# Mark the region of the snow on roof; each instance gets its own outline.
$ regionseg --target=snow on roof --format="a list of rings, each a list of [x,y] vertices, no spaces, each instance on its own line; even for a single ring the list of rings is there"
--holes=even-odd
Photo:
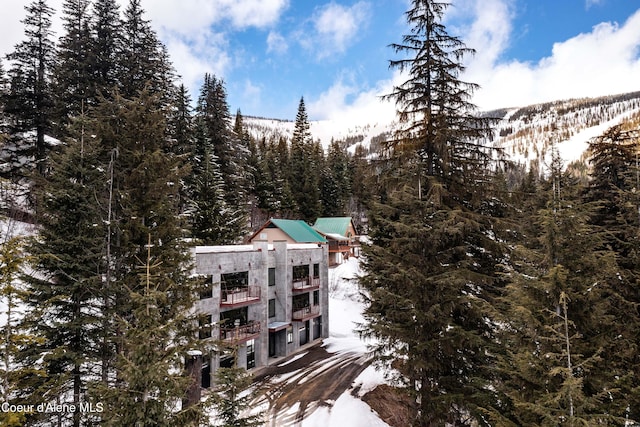
[[[220,245],[218,246],[196,246],[195,251],[197,254],[202,253],[216,253],[239,252],[243,252],[258,251],[253,245]]]
[[[221,245],[217,246],[195,246],[195,254],[214,253],[246,252],[254,252],[258,251],[258,248],[252,245]],[[322,246],[318,243],[287,243],[287,250],[317,249]],[[274,250],[274,244],[268,244],[268,250],[270,251]]]
[[[324,235],[334,240],[344,241],[348,241],[350,239],[338,233],[321,233]]]

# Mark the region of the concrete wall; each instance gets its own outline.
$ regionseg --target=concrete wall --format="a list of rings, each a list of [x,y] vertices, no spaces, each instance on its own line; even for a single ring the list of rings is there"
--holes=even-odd
[[[329,337],[328,290],[328,246],[311,244],[289,244],[285,241],[274,241],[270,251],[268,242],[255,240],[252,245],[229,247],[199,247],[195,249],[195,274],[205,275],[213,286],[212,297],[197,301],[196,308],[198,313],[211,315],[213,323],[219,323],[221,313],[233,308],[220,307],[221,289],[220,285],[222,274],[248,271],[248,285],[260,287],[261,293],[260,301],[254,302],[247,306],[248,320],[259,321],[261,325],[261,332],[259,337],[255,339],[255,367],[264,366],[269,363],[269,324],[274,322],[291,323],[289,327],[274,334],[276,356],[289,355],[300,348],[299,334],[306,323],[292,320],[293,308],[293,266],[308,265],[309,277],[313,277],[313,264],[319,264],[320,285],[319,290],[320,315],[322,320],[321,338]],[[239,366],[246,367],[246,343],[241,343],[237,351]],[[268,303],[269,299],[275,299],[275,317],[268,318]],[[218,354],[211,354],[212,366],[212,376],[221,359]],[[275,268],[275,286],[268,286],[269,268]],[[309,320],[309,343],[313,338],[313,320]],[[220,330],[214,329],[210,347],[218,336]],[[290,331],[293,335],[293,341],[288,343],[287,336]],[[309,300],[313,302],[313,291],[309,291]]]

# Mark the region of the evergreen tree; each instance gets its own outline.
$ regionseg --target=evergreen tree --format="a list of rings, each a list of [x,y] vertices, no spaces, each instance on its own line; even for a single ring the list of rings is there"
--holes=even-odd
[[[291,171],[291,161],[290,150],[287,141],[284,137],[278,137],[277,142],[273,141],[269,150],[272,154],[273,162],[269,162],[270,167],[270,173],[277,192],[276,201],[279,207],[278,210],[283,217],[288,218],[293,218],[296,209],[291,182],[292,182]]]
[[[202,137],[197,143],[196,152],[201,153],[207,152],[211,159],[215,159],[224,183],[223,195],[226,206],[225,211],[220,213],[228,220],[234,219],[227,224],[224,240],[229,243],[240,240],[245,231],[247,214],[245,186],[246,182],[246,161],[249,151],[241,145],[240,140],[230,127],[231,118],[226,100],[226,92],[223,82],[215,77],[206,74],[196,110],[196,119],[202,128],[200,133]],[[197,176],[201,172],[194,163],[193,175]],[[202,202],[194,199],[195,204]]]
[[[637,153],[638,148],[637,130],[627,130],[615,125],[590,142],[591,164],[590,180],[584,196],[587,203],[596,203],[595,209],[591,211],[591,224],[604,232],[601,247],[614,250],[618,269],[611,273],[611,279],[606,283],[610,286],[601,289],[606,298],[601,302],[608,305],[602,309],[606,314],[600,322],[598,335],[593,338],[602,349],[602,357],[607,367],[601,371],[606,377],[602,386],[619,389],[622,398],[609,400],[606,408],[609,413],[627,416],[637,422],[640,418],[640,384],[635,373],[640,367],[640,360],[633,349],[638,341],[640,324],[640,314],[637,309],[640,304],[640,293],[637,286],[640,263],[640,218],[638,213],[640,204]],[[601,342],[602,337],[608,338]]]
[[[420,426],[489,424],[488,419],[502,411],[502,401],[495,390],[496,377],[492,370],[499,347],[495,341],[492,319],[497,315],[494,302],[502,283],[498,274],[498,264],[505,250],[498,237],[501,231],[497,207],[500,203],[489,191],[491,152],[484,139],[491,135],[491,120],[479,118],[469,100],[475,86],[459,80],[462,56],[470,52],[458,38],[449,35],[441,23],[447,4],[430,0],[415,0],[406,15],[412,31],[392,47],[405,58],[390,62],[392,67],[408,71],[408,79],[387,96],[396,102],[402,128],[387,146],[388,160],[380,165],[382,178],[378,202],[373,204],[370,215],[372,245],[366,249],[365,276],[361,281],[368,294],[365,335],[378,338],[372,349],[376,360],[397,369],[399,383],[415,402],[413,423]]]
[[[327,163],[320,170],[320,194],[322,209],[320,214],[324,217],[344,216],[341,190],[331,168]]]
[[[159,272],[162,268],[159,255],[152,256],[152,238],[149,234],[146,263],[138,267],[140,284],[134,289],[130,290],[131,312],[119,318],[119,328],[122,332],[123,344],[116,365],[120,386],[104,392],[110,411],[103,416],[103,424],[107,426],[140,425],[168,426],[185,425],[199,425],[199,420],[203,419],[200,405],[193,405],[183,410],[181,400],[193,380],[189,374],[176,368],[182,366],[182,358],[186,353],[188,339],[181,335],[192,319],[187,315],[192,307],[193,298],[171,301],[178,295],[184,297],[186,293],[175,290],[186,283],[177,283],[166,272]],[[167,307],[172,307],[170,316],[165,311]]]
[[[192,218],[192,235],[203,245],[228,244],[234,243],[238,237],[237,230],[243,225],[237,223],[243,220],[235,216],[235,211],[229,207],[225,199],[225,189],[224,182],[217,159],[209,142],[206,126],[199,120],[196,125],[196,150],[192,159],[192,175],[189,180],[189,193],[192,206],[190,214]]]
[[[191,161],[195,148],[196,141],[195,132],[195,127],[191,104],[191,99],[185,86],[181,84],[177,89],[175,98],[172,102],[169,110],[168,121],[169,143],[166,149],[169,153],[187,163]],[[186,214],[189,209],[189,198],[187,186],[181,186],[180,199],[180,212]]]
[[[123,35],[118,3],[114,0],[95,0],[92,7],[91,38],[90,52],[86,55],[93,61],[91,70],[93,86],[91,93],[98,95],[107,96],[118,85],[118,77],[121,73],[119,56],[122,49]]]
[[[321,189],[322,211],[322,216],[344,216],[346,209],[346,200],[351,190],[349,180],[349,171],[348,167],[349,157],[341,148],[338,142],[332,140],[329,150],[321,171]]]
[[[364,228],[365,211],[365,207],[368,202],[373,200],[375,182],[374,175],[375,166],[371,164],[367,159],[367,153],[365,149],[362,145],[357,145],[353,154],[350,158],[348,163],[349,175],[349,188],[351,188],[348,205],[348,210],[354,221],[357,228],[363,235],[367,232]]]
[[[186,87],[182,83],[177,89],[175,98],[170,107],[168,122],[170,135],[170,146],[167,150],[177,156],[187,156],[194,151],[194,127],[191,103],[191,98]]]
[[[60,38],[58,45],[56,66],[53,70],[53,90],[55,102],[54,114],[55,118],[56,135],[61,136],[67,133],[65,127],[69,124],[70,118],[84,114],[91,104],[95,104],[95,96],[91,95],[92,85],[92,75],[91,68],[93,64],[90,55],[91,40],[89,6],[89,0],[66,0],[63,4],[63,25],[66,33]]]
[[[128,100],[115,93],[112,100],[104,100],[95,111],[96,127],[94,131],[104,147],[117,150],[118,156],[114,166],[113,181],[114,195],[111,275],[113,282],[109,284],[116,321],[112,326],[112,346],[115,350],[114,371],[109,377],[109,389],[100,388],[99,393],[106,406],[103,421],[108,425],[133,425],[141,422],[162,425],[176,425],[179,414],[172,402],[180,402],[187,388],[178,355],[184,354],[194,336],[187,310],[194,304],[195,285],[188,279],[190,256],[183,239],[187,226],[179,212],[179,186],[185,176],[185,168],[180,159],[165,152],[169,137],[165,111],[159,108],[158,96],[143,90],[138,97]],[[142,264],[152,271],[145,270],[141,281],[140,268]],[[190,410],[201,410],[195,404]]]
[[[3,157],[12,165],[11,172],[16,172],[21,166],[25,157],[34,159],[36,169],[41,175],[45,173],[44,161],[49,147],[44,137],[51,127],[52,96],[50,86],[50,75],[54,61],[55,48],[52,40],[51,21],[53,11],[47,4],[46,0],[36,0],[24,8],[28,14],[24,20],[26,39],[15,46],[14,51],[6,56],[13,64],[9,72],[10,88],[4,111],[10,116],[10,126],[11,142],[5,146]]]
[[[0,61],[0,115],[4,118],[0,122],[0,154],[5,151],[4,149],[4,145],[8,138],[8,128],[6,120],[4,115],[6,99],[8,92],[8,87],[3,65],[1,58]],[[2,170],[0,170],[0,174],[2,174]]]
[[[0,390],[2,394],[2,401],[11,404],[28,404],[28,400],[24,399],[25,395],[24,390],[20,387],[24,385],[22,379],[33,376],[38,377],[43,374],[33,367],[19,365],[18,356],[21,348],[32,343],[34,339],[33,335],[19,328],[20,308],[28,295],[18,281],[28,261],[28,257],[24,250],[24,239],[20,237],[6,237],[0,246],[0,294],[3,310],[2,314],[4,319],[2,343],[0,347],[0,352],[2,356],[0,372]],[[0,422],[3,426],[14,427],[25,425],[28,414],[21,412],[11,412],[1,411],[0,416]]]
[[[121,93],[126,98],[132,98],[138,96],[139,92],[147,88],[153,94],[157,95],[157,101],[163,106],[169,104],[175,90],[173,86],[174,74],[166,50],[151,27],[150,22],[144,18],[144,11],[141,6],[141,0],[130,0],[124,12],[124,17],[122,21],[122,42],[120,46],[118,69],[118,77]]]
[[[304,99],[302,97],[299,104],[291,145],[290,156],[290,180],[291,192],[300,218],[309,222],[313,221],[319,216],[321,207],[320,202],[319,174],[320,170],[318,162],[319,158],[311,134]]]
[[[595,205],[579,202],[580,187],[562,169],[560,159],[555,153],[547,186],[547,206],[539,210],[533,227],[528,229],[538,237],[518,246],[513,253],[513,283],[506,287],[505,300],[507,307],[505,320],[509,325],[501,339],[507,350],[507,357],[502,363],[504,378],[502,388],[508,396],[512,409],[503,413],[518,425],[586,425],[623,423],[625,409],[620,407],[621,403],[626,405],[628,392],[621,392],[620,386],[624,383],[619,371],[613,374],[609,368],[603,370],[603,365],[614,365],[604,357],[607,347],[619,345],[615,342],[624,337],[616,332],[616,306],[623,302],[615,290],[620,279],[616,277],[617,266],[615,254],[602,244],[605,234],[588,223]]]
[[[216,372],[216,394],[213,395],[213,406],[217,413],[218,420],[222,421],[221,427],[257,427],[264,425],[261,414],[242,416],[246,411],[250,410],[253,397],[251,393],[246,392],[252,381],[252,376],[241,368],[234,367],[230,368],[219,368]]]
[[[100,349],[100,334],[96,333],[102,323],[100,298],[103,290],[102,275],[105,270],[103,253],[104,225],[100,220],[105,174],[98,161],[102,150],[96,142],[79,134],[79,138],[67,141],[59,153],[52,153],[51,157],[49,177],[38,185],[39,209],[38,222],[40,226],[38,237],[32,240],[28,248],[34,263],[33,274],[26,277],[29,294],[27,302],[29,309],[24,321],[24,327],[32,331],[39,339],[25,349],[21,357],[25,364],[41,368],[46,374],[33,390],[31,398],[34,403],[65,403],[77,405],[88,400],[86,393],[88,382],[97,372]],[[74,426],[79,426],[84,415],[79,412],[62,414],[42,413],[37,415],[51,419],[61,417]]]

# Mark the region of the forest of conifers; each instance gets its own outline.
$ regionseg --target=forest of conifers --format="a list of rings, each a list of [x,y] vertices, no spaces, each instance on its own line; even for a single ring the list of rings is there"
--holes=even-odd
[[[36,413],[0,412],[1,425],[208,425],[207,404],[182,405],[191,377],[181,369],[186,352],[196,346],[197,324],[189,313],[200,288],[191,275],[190,246],[239,243],[270,216],[311,220],[319,216],[367,217],[369,243],[365,249],[361,287],[367,305],[362,337],[373,337],[372,358],[395,378],[395,390],[404,398],[411,423],[417,426],[521,426],[636,425],[640,420],[640,178],[637,123],[615,126],[590,142],[588,161],[565,165],[552,143],[551,162],[543,172],[514,166],[491,143],[495,119],[478,114],[470,100],[476,85],[461,80],[463,58],[472,51],[441,24],[447,4],[430,0],[413,0],[405,17],[412,31],[391,45],[399,57],[390,61],[407,79],[385,97],[397,105],[399,127],[372,157],[360,148],[350,155],[339,140],[325,149],[311,135],[304,99],[300,99],[293,136],[257,136],[247,131],[240,111],[230,114],[223,79],[207,74],[194,103],[173,70],[169,56],[145,17],[139,0],[131,0],[122,12],[114,0],[66,0],[61,14],[65,32],[55,41],[50,29],[53,12],[44,0],[35,0],[26,10],[24,39],[0,65],[0,158],[5,216],[18,215],[38,225],[32,237],[1,238],[0,287],[8,312],[1,345],[2,401],[13,403],[100,404],[101,411]]]

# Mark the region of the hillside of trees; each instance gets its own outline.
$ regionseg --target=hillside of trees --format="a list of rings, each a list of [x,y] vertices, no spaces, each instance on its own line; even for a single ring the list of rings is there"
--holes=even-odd
[[[65,0],[61,12],[65,31],[56,39],[51,32],[52,11],[45,0],[34,0],[26,9],[23,40],[0,64],[0,172],[3,215],[33,222],[37,231],[33,236],[0,236],[0,293],[6,306],[0,365],[1,401],[13,404],[97,405],[89,412],[0,412],[0,425],[117,426],[139,425],[182,426],[210,425],[211,402],[184,400],[193,379],[183,366],[186,352],[197,347],[197,323],[189,311],[201,288],[191,274],[190,246],[240,243],[270,216],[312,221],[319,216],[351,216],[371,238],[362,261],[366,275],[359,280],[367,306],[360,334],[375,338],[371,356],[393,379],[391,390],[406,405],[410,426],[517,426],[638,425],[640,421],[640,189],[638,157],[640,126],[637,114],[589,141],[589,151],[581,161],[564,165],[556,147],[576,107],[576,123],[592,123],[638,105],[638,93],[613,98],[607,103],[574,100],[495,114],[479,114],[470,100],[475,84],[461,80],[462,58],[472,53],[459,38],[450,35],[441,20],[448,4],[429,0],[413,0],[406,18],[412,30],[391,45],[401,59],[390,60],[391,68],[408,71],[407,79],[386,96],[398,106],[398,129],[377,136],[365,147],[363,133],[333,141],[325,150],[311,133],[304,98],[300,100],[291,135],[248,127],[240,111],[230,113],[224,80],[205,74],[200,92],[192,98],[175,74],[166,50],[151,27],[138,0],[130,0],[122,11],[114,0]],[[551,161],[532,164],[508,161],[508,146],[490,142],[497,133],[516,144],[543,146]],[[554,127],[551,140],[536,127]]]

